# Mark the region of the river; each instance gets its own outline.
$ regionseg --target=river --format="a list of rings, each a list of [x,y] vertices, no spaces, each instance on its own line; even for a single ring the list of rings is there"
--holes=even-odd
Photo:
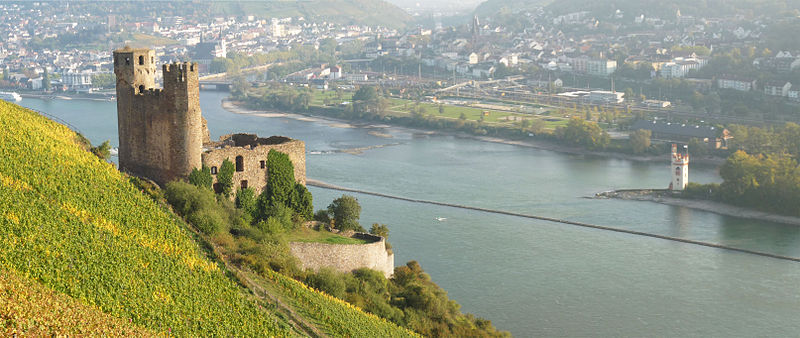
[[[521,336],[795,336],[800,328],[800,263],[663,240],[509,216],[355,194],[363,208],[361,223],[367,228],[374,222],[388,224],[397,264],[416,259],[438,284],[462,305],[462,310],[491,320],[497,327]],[[307,144],[307,177],[340,186],[400,196],[552,217],[714,243],[800,258],[800,227],[731,217],[680,207],[634,201],[585,199],[595,193],[611,189],[665,187],[669,182],[668,158],[662,163],[647,163],[582,155],[575,155],[448,136],[428,135],[399,128],[379,129],[380,133],[322,120],[309,121],[290,117],[262,117],[232,114],[219,106],[225,93],[202,91],[201,106],[213,138],[232,132],[253,132],[262,136],[283,135],[303,140]],[[96,144],[108,138],[116,146],[116,103],[81,100],[42,100],[25,98],[20,104],[57,116],[74,126]],[[701,183],[721,181],[714,168],[693,165],[690,170],[690,180]],[[316,210],[325,207],[342,192],[311,187]],[[337,151],[378,145],[389,145],[354,154]]]

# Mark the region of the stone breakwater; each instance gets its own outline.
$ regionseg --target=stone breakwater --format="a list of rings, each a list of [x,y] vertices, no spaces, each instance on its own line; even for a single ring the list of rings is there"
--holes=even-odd
[[[341,187],[311,179],[307,179],[307,185],[328,189],[357,193],[406,201],[416,203],[420,203],[450,207],[513,216],[552,222],[562,224],[615,232],[654,238],[720,249],[785,260],[800,262],[800,258],[779,255],[712,243],[637,231],[606,226],[585,223],[548,217],[498,210],[440,202],[408,198],[379,193]],[[647,196],[646,190],[627,190],[631,195]],[[605,197],[595,196],[599,198],[607,198],[620,195],[614,195],[616,191],[600,193],[605,195]],[[699,202],[694,200],[685,200],[688,204],[693,204]],[[648,190],[652,192],[664,191],[666,190]],[[800,225],[800,218],[796,218],[798,223]]]
[[[615,190],[598,193],[592,198],[612,198],[625,200],[644,201],[659,203],[667,205],[677,206],[706,211],[728,216],[759,220],[764,220],[773,222],[800,226],[800,217],[789,216],[770,213],[736,206],[719,202],[708,200],[681,198],[679,192],[662,189],[625,189],[623,190]]]

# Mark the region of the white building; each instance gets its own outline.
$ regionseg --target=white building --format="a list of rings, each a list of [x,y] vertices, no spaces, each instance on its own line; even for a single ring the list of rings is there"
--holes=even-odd
[[[678,57],[671,62],[666,63],[661,67],[660,72],[661,77],[668,78],[680,78],[684,77],[692,70],[697,70],[703,67],[707,62],[707,60],[702,58],[682,58]]]
[[[92,73],[87,73],[67,72],[62,74],[62,79],[63,83],[67,86],[68,90],[82,92],[90,92],[92,88]]]
[[[750,91],[754,89],[756,80],[741,79],[732,77],[721,77],[717,79],[717,84],[718,88],[723,89],[732,89],[740,91]]]
[[[624,103],[624,93],[620,92],[604,91],[590,91],[588,96],[588,100],[592,102],[599,103]]]
[[[780,82],[771,82],[773,83],[768,83],[764,85],[764,94],[772,96],[780,96],[784,97],[788,96],[789,91],[793,85],[789,82],[782,83]]]

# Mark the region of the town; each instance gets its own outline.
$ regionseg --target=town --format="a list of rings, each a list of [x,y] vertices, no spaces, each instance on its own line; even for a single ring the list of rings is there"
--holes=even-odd
[[[0,3],[3,21],[0,25],[0,64],[3,90],[57,93],[113,93],[111,49],[126,46],[155,48],[157,58],[164,62],[192,60],[199,63],[201,76],[281,62],[284,66],[249,77],[251,81],[278,80],[307,83],[322,88],[329,82],[372,84],[423,88],[425,95],[473,93],[499,99],[511,94],[524,101],[573,101],[619,105],[620,109],[640,108],[646,111],[673,111],[688,119],[729,122],[795,121],[800,83],[795,79],[800,62],[797,46],[777,39],[794,18],[745,17],[739,14],[715,17],[682,16],[680,9],[666,16],[659,17],[617,10],[606,18],[585,10],[557,15],[540,7],[483,17],[477,15],[457,26],[444,26],[436,15],[431,22],[392,27],[362,24],[344,24],[311,17],[257,17],[253,15],[180,16],[178,10],[166,15],[104,12],[102,8],[89,4],[42,2]],[[763,105],[749,105],[738,97],[745,97]],[[85,38],[96,42],[89,45],[75,43]],[[311,52],[327,56],[308,57]]]

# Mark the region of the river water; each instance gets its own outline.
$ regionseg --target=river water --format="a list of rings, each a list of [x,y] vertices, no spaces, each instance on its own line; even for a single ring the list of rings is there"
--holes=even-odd
[[[687,244],[523,218],[355,194],[363,207],[361,222],[367,229],[374,222],[388,224],[398,266],[414,259],[462,306],[462,310],[492,320],[496,326],[520,336],[796,336],[800,329],[800,263]],[[665,187],[669,182],[668,158],[662,163],[645,163],[599,157],[566,154],[450,136],[425,135],[400,128],[381,129],[380,134],[334,122],[283,117],[263,117],[232,114],[219,106],[224,93],[203,91],[201,105],[213,138],[232,132],[253,132],[262,136],[283,135],[306,141],[308,177],[340,186],[406,197],[532,214],[666,235],[800,258],[800,227],[731,217],[690,209],[647,202],[585,199],[597,192],[618,188],[642,188]],[[96,144],[108,139],[116,146],[116,103],[79,100],[41,100],[25,98],[20,104],[59,117],[74,126]],[[691,166],[690,180],[702,183],[721,181],[713,167]],[[316,209],[324,208],[342,192],[311,187]],[[359,154],[344,153],[340,150],[383,145]]]

